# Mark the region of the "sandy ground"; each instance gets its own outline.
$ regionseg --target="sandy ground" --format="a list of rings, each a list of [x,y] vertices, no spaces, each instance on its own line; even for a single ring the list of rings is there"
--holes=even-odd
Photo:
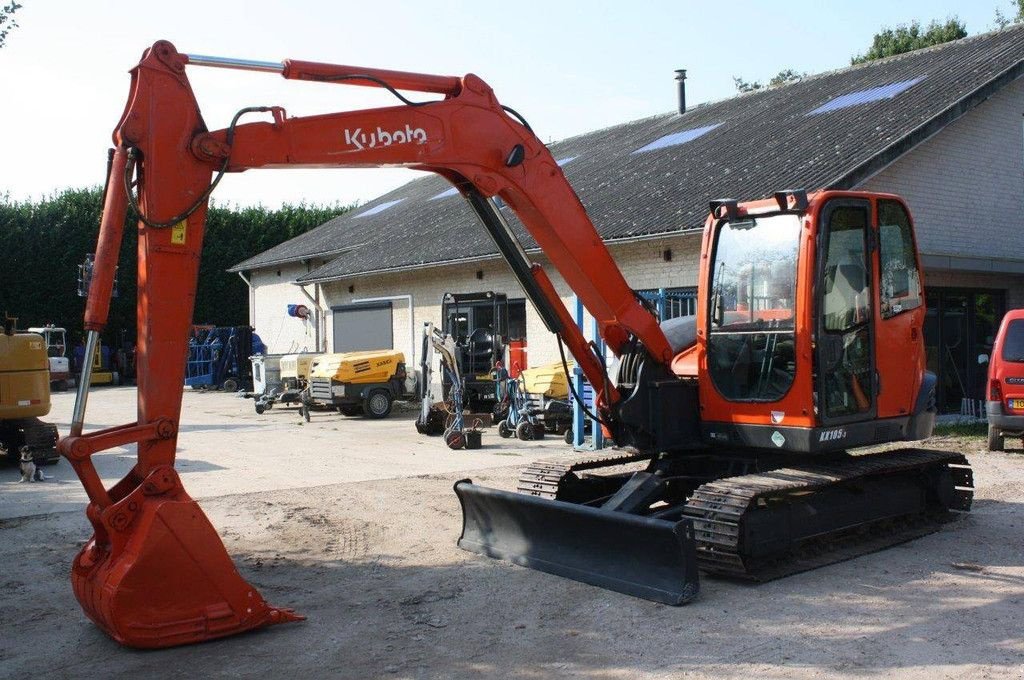
[[[980,439],[936,439],[930,445],[968,450],[978,485],[973,513],[936,534],[876,554],[755,587],[705,577],[700,598],[684,608],[667,607],[465,553],[454,547],[461,525],[451,482],[462,476],[509,489],[523,460],[564,450],[556,442],[513,444],[486,433],[491,448],[474,454],[448,452],[439,441],[416,437],[407,418],[373,423],[325,415],[302,427],[294,415],[274,412],[258,419],[248,403],[210,394],[186,396],[181,455],[186,486],[202,503],[242,572],[274,605],[294,607],[309,620],[196,646],[147,653],[120,648],[86,620],[70,590],[68,563],[89,533],[81,495],[63,463],[47,470],[68,483],[14,484],[16,471],[0,469],[0,677],[247,677],[252,675],[361,678],[638,678],[797,678],[882,676],[908,678],[1024,678],[1024,458],[1020,449],[1004,454],[982,453]],[[127,389],[95,393],[89,405],[97,424],[113,424],[133,395]],[[105,477],[112,478],[129,463],[126,452],[100,455]],[[59,402],[53,420],[60,421],[69,402]]]

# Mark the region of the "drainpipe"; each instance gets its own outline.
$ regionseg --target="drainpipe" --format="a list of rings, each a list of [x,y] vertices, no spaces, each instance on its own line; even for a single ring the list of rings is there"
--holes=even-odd
[[[409,366],[416,366],[415,357],[417,340],[414,317],[414,303],[412,294],[405,294],[403,295],[398,295],[367,298],[358,298],[351,301],[353,303],[363,303],[399,301],[403,300],[407,302],[409,311],[410,347],[410,353],[406,365]]]
[[[237,273],[242,280],[246,283],[249,293],[249,324],[251,327],[255,327],[255,292],[251,283],[250,279],[247,279],[242,271],[238,271]]]
[[[315,339],[315,344],[316,352],[326,351],[326,347],[321,348],[321,326],[322,310],[320,305],[317,300],[309,294],[304,285],[298,284],[299,289],[306,298],[311,304],[314,311]],[[319,299],[319,285],[314,283],[314,292]]]

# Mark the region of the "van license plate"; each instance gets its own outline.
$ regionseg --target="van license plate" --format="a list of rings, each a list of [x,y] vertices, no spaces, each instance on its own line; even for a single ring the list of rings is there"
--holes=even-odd
[[[1008,402],[1009,408],[1012,410],[1024,410],[1024,399],[1009,399]]]

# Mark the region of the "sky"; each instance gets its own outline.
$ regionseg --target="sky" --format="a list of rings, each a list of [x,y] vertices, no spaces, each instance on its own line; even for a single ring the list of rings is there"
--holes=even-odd
[[[17,23],[0,52],[0,194],[15,200],[34,199],[65,189],[101,184],[112,131],[126,103],[130,70],[153,41],[167,38],[180,52],[278,62],[288,58],[449,75],[477,74],[490,84],[501,102],[521,112],[545,143],[676,108],[675,68],[688,69],[687,98],[690,105],[734,96],[733,76],[765,81],[784,67],[811,73],[846,67],[852,54],[865,51],[880,27],[957,16],[972,35],[993,29],[996,7],[1013,16],[1009,0],[862,0],[853,3],[801,0],[575,2],[522,0],[501,2],[447,0],[350,2],[345,0],[233,1],[20,0]],[[250,105],[281,105],[293,116],[394,105],[390,94],[368,88],[283,80],[279,75],[188,66],[188,75],[209,129],[224,128],[236,110]],[[407,170],[284,170],[255,170],[226,176],[212,197],[217,205],[345,204],[365,202],[417,176]]]

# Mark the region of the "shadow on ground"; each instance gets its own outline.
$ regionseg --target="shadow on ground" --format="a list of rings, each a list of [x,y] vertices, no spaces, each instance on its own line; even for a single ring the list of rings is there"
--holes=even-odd
[[[222,501],[217,522],[242,574],[274,605],[295,608],[309,620],[195,646],[146,653],[120,648],[86,620],[70,592],[67,570],[72,556],[88,533],[84,517],[47,516],[0,523],[0,561],[33,565],[21,571],[5,569],[0,584],[4,615],[0,630],[0,658],[8,674],[137,676],[186,669],[189,677],[231,677],[256,674],[326,677],[508,678],[676,676],[686,672],[726,677],[766,675],[765,670],[890,674],[911,667],[927,675],[981,666],[1013,676],[1021,666],[1024,575],[1020,538],[1022,504],[981,500],[974,515],[934,535],[869,556],[755,587],[705,578],[701,598],[684,608],[666,607],[464,553],[454,547],[458,518],[432,516],[432,502],[445,502],[440,491],[421,498],[427,531],[415,535],[324,507],[303,505],[301,494],[285,504],[240,497]],[[46,640],[48,652],[42,656],[30,641]]]

